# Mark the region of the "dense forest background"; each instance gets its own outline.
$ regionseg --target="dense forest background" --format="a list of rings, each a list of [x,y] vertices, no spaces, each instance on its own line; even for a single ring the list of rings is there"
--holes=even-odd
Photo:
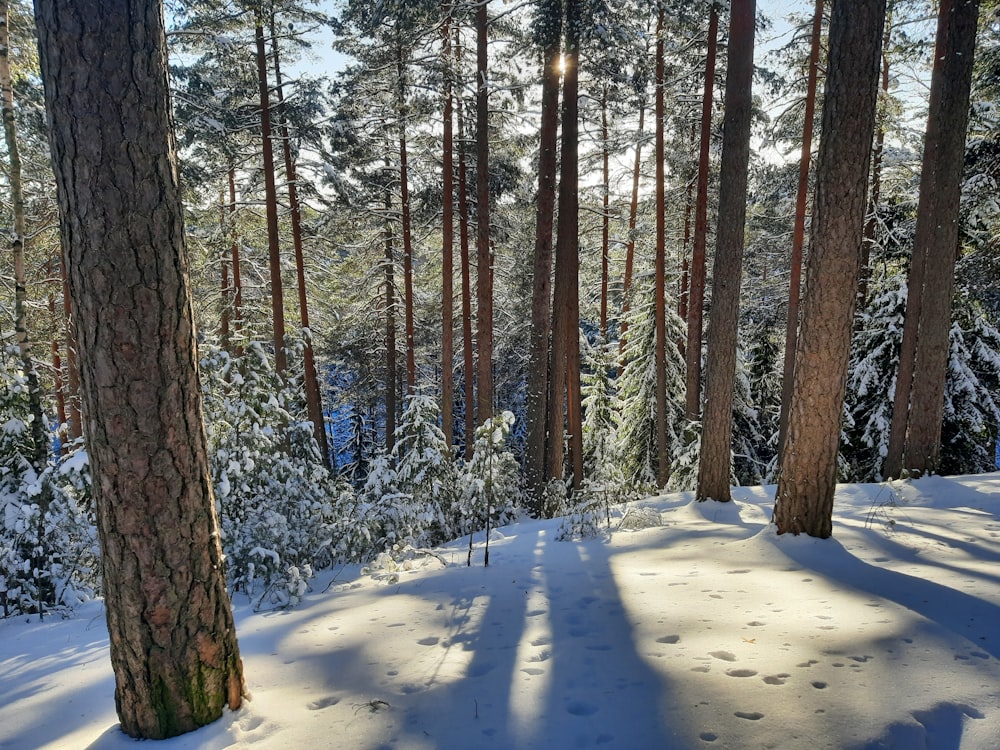
[[[174,117],[197,321],[209,452],[231,588],[262,602],[294,602],[317,566],[428,546],[528,513],[567,516],[568,535],[587,533],[611,504],[661,489],[695,490],[702,434],[703,321],[712,315],[720,187],[730,13],[726,3],[627,0],[471,4],[409,0],[347,2],[337,4],[170,2],[167,11]],[[75,321],[71,321],[31,8],[16,0],[3,6],[10,38],[5,53],[2,231],[15,252],[5,255],[0,301],[6,321],[0,391],[0,605],[7,614],[71,605],[99,591],[96,541],[73,346]],[[821,99],[829,8],[818,3],[775,38],[771,19],[757,14],[756,40],[774,39],[755,65],[731,427],[731,482],[745,485],[776,481],[791,300],[794,330],[799,264],[793,252],[809,211],[799,182],[820,142]],[[837,467],[844,482],[884,479],[917,212],[937,6],[912,0],[891,0],[885,20],[864,234],[864,263],[858,289]],[[998,295],[1000,8],[984,1],[980,16],[965,155],[939,473],[993,471],[1000,420],[1000,299]],[[532,445],[533,381],[539,363],[554,383]],[[336,69],[322,70],[330,45],[338,52]]]

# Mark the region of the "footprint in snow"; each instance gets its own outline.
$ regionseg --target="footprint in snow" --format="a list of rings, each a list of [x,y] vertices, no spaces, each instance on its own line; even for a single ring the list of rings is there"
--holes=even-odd
[[[530,676],[536,676],[544,674],[545,670],[537,668],[522,668],[520,671]]]
[[[439,637],[433,636],[428,636],[417,641],[418,645],[428,646],[432,646],[437,645],[440,641]]]
[[[727,571],[727,574],[744,574],[749,573],[752,571],[749,569],[734,569],[736,570],[731,570]]]
[[[756,670],[748,669],[731,669],[726,671],[726,674],[733,677],[737,677],[741,678],[754,676],[758,673]]]
[[[819,689],[821,690],[826,688],[827,687],[827,683],[820,681],[814,681],[811,683],[814,688]]]
[[[531,645],[537,647],[551,644],[551,638],[545,636],[534,639],[532,642],[531,640]]]
[[[572,701],[567,704],[566,709],[572,715],[581,717],[590,716],[598,712],[598,707],[592,704],[582,701]]]
[[[701,732],[698,738],[705,742],[713,742],[718,739],[718,735],[712,732]]]
[[[656,639],[656,643],[667,644],[674,644],[678,643],[680,639],[680,635],[665,635],[667,636],[662,636]]]
[[[786,680],[790,675],[786,673],[782,673],[775,675],[771,675],[763,677],[763,682],[770,685],[781,685],[785,684]]]
[[[337,704],[341,701],[339,697],[330,695],[322,697],[308,704],[308,708],[311,710],[320,710]]]
[[[717,659],[729,662],[732,662],[736,661],[736,657],[733,653],[726,651],[714,651],[709,654]]]
[[[737,717],[749,720],[756,721],[764,718],[764,714],[759,712],[748,712],[738,711],[733,714]]]

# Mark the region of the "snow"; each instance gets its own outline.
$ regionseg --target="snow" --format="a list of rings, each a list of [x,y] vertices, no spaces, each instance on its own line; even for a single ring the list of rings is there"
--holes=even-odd
[[[774,488],[737,488],[731,504],[697,503],[686,493],[643,500],[633,518],[663,523],[578,542],[556,542],[559,521],[522,522],[503,528],[490,543],[490,567],[483,567],[483,536],[477,536],[473,567],[465,567],[468,539],[409,560],[387,575],[354,567],[321,573],[298,607],[259,613],[241,596],[234,606],[250,700],[205,729],[155,745],[167,749],[242,747],[279,748],[749,748],[996,748],[1000,741],[1000,474],[886,484],[842,485],[837,492],[833,539],[779,537],[769,523]],[[104,615],[99,601],[80,607],[74,620],[0,620],[0,748],[135,748],[117,727]]]

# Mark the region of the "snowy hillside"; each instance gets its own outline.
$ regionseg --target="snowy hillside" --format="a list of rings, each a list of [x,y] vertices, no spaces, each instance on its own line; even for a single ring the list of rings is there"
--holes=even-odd
[[[773,488],[737,489],[734,504],[694,503],[689,495],[667,495],[638,504],[658,511],[663,526],[614,531],[603,539],[558,543],[559,521],[527,522],[500,529],[490,544],[490,567],[483,567],[483,538],[476,538],[473,568],[466,567],[467,540],[413,560],[400,571],[347,569],[326,572],[298,608],[257,614],[244,598],[234,602],[251,700],[241,710],[193,734],[155,744],[159,748],[486,748],[997,748],[1000,743],[1000,474],[884,485],[844,485],[836,495],[834,539],[779,538],[768,524]],[[69,621],[0,621],[0,748],[131,748],[135,744],[117,730],[103,610],[94,602]]]

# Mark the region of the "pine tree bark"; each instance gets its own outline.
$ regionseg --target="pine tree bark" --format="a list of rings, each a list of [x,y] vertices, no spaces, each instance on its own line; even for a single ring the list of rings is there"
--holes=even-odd
[[[549,341],[551,332],[553,237],[556,184],[562,18],[562,0],[553,0],[538,11],[544,18],[543,72],[541,86],[541,120],[539,138],[538,183],[533,271],[532,313],[528,363],[526,420],[527,434],[525,472],[533,513],[542,515],[541,493],[546,481],[547,414],[549,383]]]
[[[901,397],[894,405],[893,426],[897,426],[896,405],[903,411],[909,401],[902,466],[916,476],[937,471],[940,461],[944,392],[950,348],[951,313],[955,263],[958,250],[958,219],[970,92],[980,0],[941,0],[939,11],[913,255],[909,288],[919,303],[912,312],[908,301],[903,334],[915,329],[916,350],[912,368],[912,379],[906,379],[902,357],[896,387]],[[921,266],[922,289],[919,293],[914,273]]]
[[[454,237],[454,188],[453,97],[451,71],[451,31],[453,7],[450,0],[442,0],[444,20],[442,27],[442,64],[444,68],[442,164],[442,365],[441,391],[442,429],[446,444],[451,447],[454,440],[454,302],[453,263]]]
[[[267,73],[267,60],[262,11],[258,8],[255,13],[255,33],[262,144],[262,157],[265,186],[266,219],[269,256],[269,276],[271,297],[273,332],[273,344],[275,352],[275,369],[282,374],[287,370],[287,357],[285,347],[285,333],[283,287],[282,283],[276,185],[272,137],[271,111]]]
[[[313,427],[313,434],[324,466],[328,469],[333,469],[333,461],[327,438],[321,393],[315,359],[309,315],[300,202],[298,196],[297,176],[285,111],[279,49],[274,13],[270,18],[270,26],[279,130],[282,145],[288,193],[301,327],[303,331],[303,381],[308,415]]]
[[[559,293],[554,298],[553,307],[550,424],[550,473],[555,479],[562,476],[563,453],[562,446],[564,434],[568,435],[570,465],[573,473],[573,488],[579,490],[583,481],[582,422],[580,379],[579,317],[579,248],[578,227],[579,207],[578,184],[578,95],[579,35],[581,23],[580,0],[566,0],[566,34],[563,68],[562,129],[556,251],[555,256],[555,283]],[[565,433],[563,429],[565,407]]]
[[[102,555],[105,600],[117,707],[123,731],[133,737],[164,738],[194,729],[241,705],[243,688],[242,667],[225,583],[203,422],[194,325],[169,100],[165,35],[161,4],[134,0],[40,0],[35,4],[40,54],[74,317],[78,323],[81,385]]]
[[[824,0],[816,0],[811,33],[811,43],[806,93],[803,129],[796,198],[796,206],[793,229],[793,241],[789,274],[789,291],[786,318],[786,331],[783,369],[781,405],[779,419],[779,457],[785,443],[794,372],[795,351],[798,333],[801,296],[801,273],[805,234],[805,225],[809,188],[809,175],[812,150],[812,141],[823,15]]]
[[[743,259],[752,102],[755,0],[732,0],[731,6],[720,179],[719,210],[715,257],[713,267],[713,296],[707,336],[706,386],[697,492],[697,500],[730,501],[733,393],[735,386],[739,317],[739,302]]]
[[[706,271],[708,192],[711,137],[711,123],[718,34],[718,4],[712,1],[710,13],[701,124],[698,175],[696,193],[695,230],[689,281],[686,352],[686,417],[692,421],[700,418],[702,337]]]
[[[832,534],[832,508],[837,475],[839,437],[861,253],[869,162],[874,128],[879,55],[885,12],[885,0],[857,0],[834,3],[831,16],[828,60],[805,297],[796,353],[787,442],[781,459],[774,517],[779,533],[805,534],[825,538]]]
[[[493,286],[492,253],[490,243],[489,136],[488,18],[487,11],[488,0],[484,0],[477,5],[476,16],[477,49],[476,102],[477,251],[477,318],[476,335],[477,357],[477,415],[481,425],[493,416],[493,380],[492,367],[493,345]]]

